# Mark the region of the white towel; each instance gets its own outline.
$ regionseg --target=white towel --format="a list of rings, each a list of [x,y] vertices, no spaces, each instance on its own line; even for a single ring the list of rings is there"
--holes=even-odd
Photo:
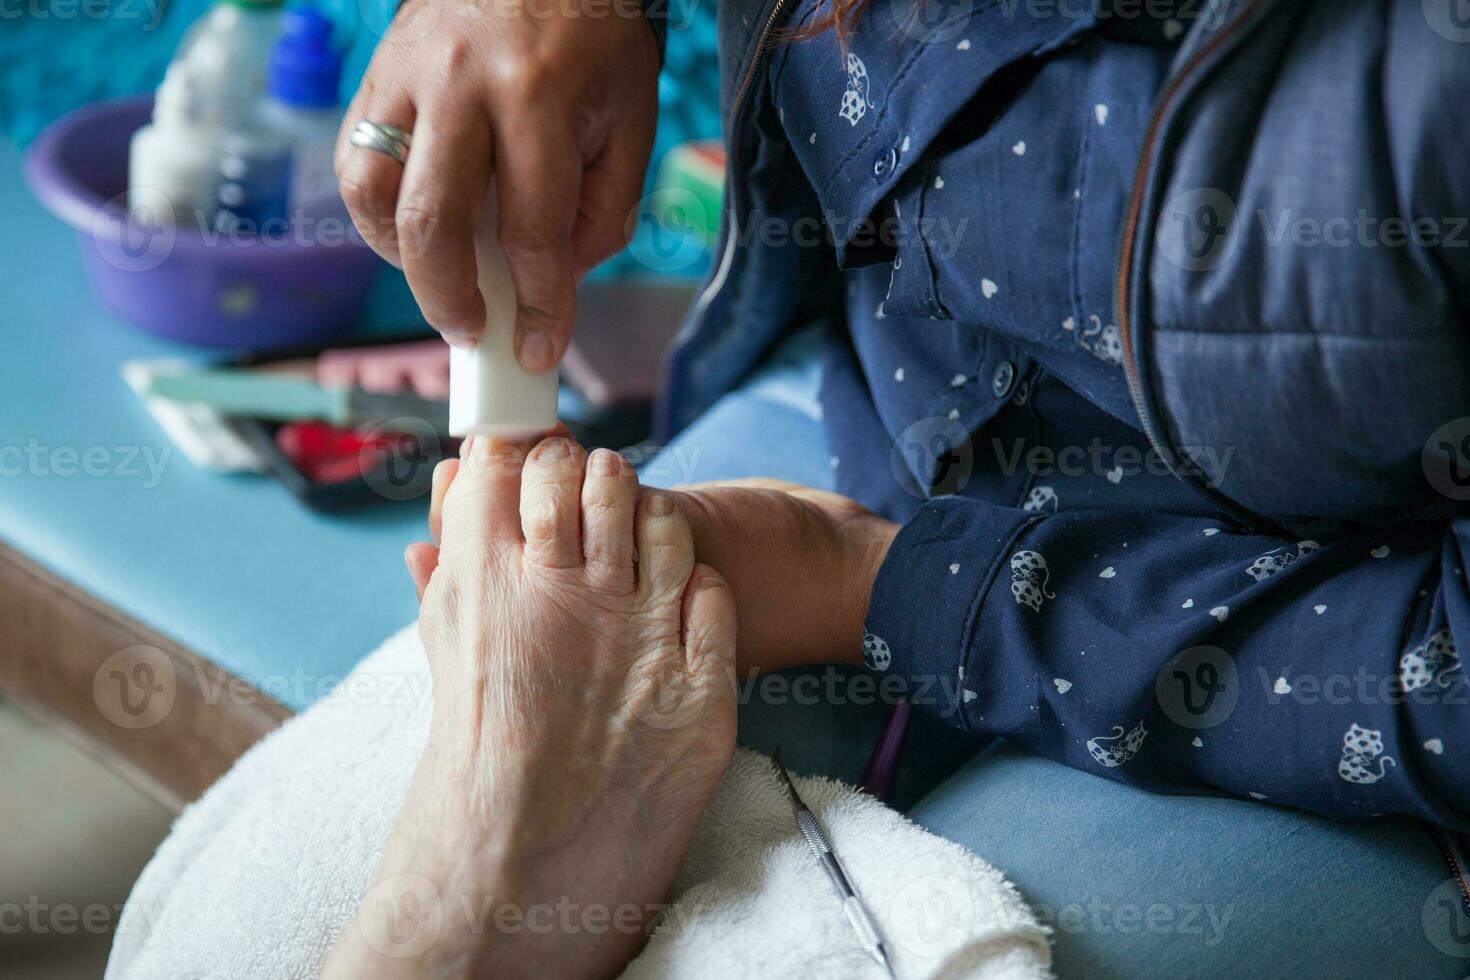
[[[108,964],[107,980],[312,978],[366,890],[426,737],[431,707],[431,678],[415,628],[395,634],[326,697],[256,745],[179,820],[134,887]],[[679,977],[882,977],[880,969],[858,946],[827,877],[804,846],[769,759],[741,749],[718,787],[679,873],[663,923],[625,973],[630,978]],[[900,979],[966,977],[1031,980],[1050,976],[1046,931],[1000,872],[966,849],[928,833],[870,797],[832,780],[797,778],[798,789],[828,829],[840,858],[878,926]]]

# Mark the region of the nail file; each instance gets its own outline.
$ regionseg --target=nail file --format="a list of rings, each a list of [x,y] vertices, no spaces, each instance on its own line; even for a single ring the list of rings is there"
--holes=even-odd
[[[531,374],[520,366],[513,351],[517,300],[506,261],[498,244],[496,216],[493,199],[486,202],[476,232],[477,281],[486,306],[486,329],[473,349],[451,348],[450,360],[449,433],[454,436],[476,435],[512,439],[528,438],[550,430],[557,424],[557,370]]]
[[[188,362],[172,359],[126,361],[121,368],[122,376],[175,446],[192,462],[201,468],[221,472],[265,472],[269,467],[264,457],[243,438],[220,412],[201,404],[175,402],[148,395],[154,378],[188,372],[194,369]]]
[[[408,394],[380,394],[356,388],[326,388],[304,379],[262,371],[219,369],[152,378],[146,389],[146,395],[175,402],[202,404],[226,415],[238,415],[280,421],[318,419],[345,426],[401,418],[419,419],[442,431],[446,425],[445,404]]]

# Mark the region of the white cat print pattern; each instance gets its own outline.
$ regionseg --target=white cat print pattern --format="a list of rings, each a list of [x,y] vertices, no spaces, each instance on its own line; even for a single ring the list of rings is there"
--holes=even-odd
[[[1258,582],[1264,581],[1300,558],[1320,549],[1320,545],[1316,541],[1305,540],[1297,543],[1294,552],[1290,546],[1276,549],[1255,559],[1246,570],[1246,574]]]
[[[842,97],[838,115],[854,128],[864,116],[869,106],[869,81],[867,69],[862,59],[852,52],[847,52],[845,63],[848,81]]]
[[[1341,757],[1338,763],[1338,773],[1342,779],[1355,784],[1370,784],[1378,782],[1385,774],[1387,765],[1398,765],[1393,758],[1385,755],[1381,731],[1363,728],[1354,722],[1344,735]]]
[[[1446,675],[1460,664],[1453,636],[1447,628],[1437,632],[1425,643],[1403,654],[1399,661],[1399,681],[1402,689],[1406,694],[1434,684],[1442,688],[1450,683]]]
[[[1100,317],[1092,314],[1088,319],[1088,324],[1078,336],[1078,343],[1099,359],[1109,364],[1121,366],[1124,360],[1124,352],[1119,328],[1113,324],[1104,324]]]
[[[1109,735],[1094,737],[1086,743],[1089,752],[1095,761],[1107,768],[1116,768],[1126,763],[1136,755],[1148,734],[1141,720],[1134,728],[1125,734],[1125,729],[1122,725],[1114,726]]]
[[[1055,490],[1049,486],[1042,485],[1032,488],[1022,504],[1023,511],[1030,513],[1044,513],[1049,509],[1053,514],[1059,510],[1059,500]]]
[[[863,642],[863,658],[865,663],[870,669],[882,671],[888,669],[892,662],[892,655],[888,644],[880,637],[870,632],[865,631]]]
[[[1048,590],[1049,572],[1045,558],[1039,552],[1027,550],[1016,552],[1011,558],[1012,580],[1011,591],[1017,603],[1039,612],[1044,598],[1055,598],[1055,594]]]

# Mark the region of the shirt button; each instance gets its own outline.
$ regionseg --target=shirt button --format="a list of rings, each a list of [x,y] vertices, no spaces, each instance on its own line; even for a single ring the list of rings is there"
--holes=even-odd
[[[897,151],[891,146],[886,146],[873,158],[872,171],[875,180],[880,182],[890,177],[896,168],[898,157]]]
[[[1004,398],[1011,392],[1015,377],[1015,367],[1010,361],[1003,361],[996,366],[992,378],[992,391],[996,398]]]

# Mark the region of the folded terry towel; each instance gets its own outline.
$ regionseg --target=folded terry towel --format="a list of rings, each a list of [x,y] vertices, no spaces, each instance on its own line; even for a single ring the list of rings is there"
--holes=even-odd
[[[431,681],[416,628],[393,635],[329,695],[256,745],[211,790],[185,811],[136,884],[120,925],[106,976],[110,980],[313,977],[366,890],[426,737],[431,707]],[[677,977],[881,977],[881,972],[856,943],[825,874],[805,848],[769,758],[741,749],[717,789],[679,874],[660,926],[625,975],[632,978]],[[964,977],[1028,980],[1050,976],[1046,932],[1000,872],[966,849],[924,831],[870,797],[832,780],[797,778],[797,788],[822,821],[884,939],[899,978]]]

